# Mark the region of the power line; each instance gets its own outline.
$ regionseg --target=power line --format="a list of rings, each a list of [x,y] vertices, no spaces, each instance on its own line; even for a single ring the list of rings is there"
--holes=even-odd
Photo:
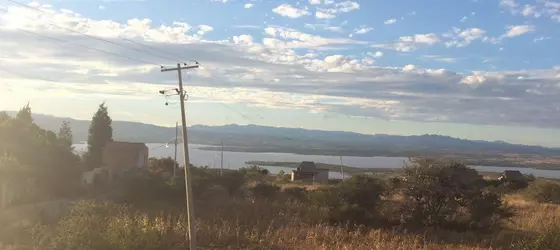
[[[209,70],[203,65],[201,63],[201,68],[205,70],[212,76],[216,79],[220,81],[225,83],[232,91],[236,91],[233,88],[235,87],[226,80],[218,76]],[[265,115],[266,113],[267,112],[263,109],[257,106],[253,106]],[[246,106],[247,109],[251,111],[249,112],[254,112],[250,106]],[[262,119],[266,119],[264,115],[260,115],[258,116]],[[280,121],[273,117],[272,118],[272,119],[278,122],[280,122]],[[235,99],[238,99],[233,95],[231,96]]]
[[[53,80],[43,78],[39,77],[31,77],[28,75],[17,72],[0,67],[0,70],[8,73],[14,75],[31,80],[35,79],[36,80],[40,80],[45,81],[59,83]]]
[[[76,43],[53,37],[26,30],[18,28],[14,28],[16,29],[23,32],[42,37],[57,41],[63,43],[71,44],[75,45],[88,49],[107,54],[115,56],[146,64],[154,65],[159,67],[163,66],[161,65],[156,63],[152,63],[144,60],[134,58],[124,55],[122,55],[104,50],[91,47]],[[5,11],[6,13],[6,10],[0,9],[0,11]]]
[[[229,109],[240,116],[244,119],[249,120],[248,118],[249,116],[242,113],[236,110],[230,106],[217,100],[209,94],[206,92],[194,86],[192,88],[196,89],[209,98],[218,101],[217,103]],[[187,79],[190,80],[190,76],[187,72]],[[197,62],[199,66],[200,66],[200,63]],[[212,74],[211,71],[210,73]],[[262,116],[261,117],[262,119]]]
[[[180,62],[183,60],[177,60],[166,56],[162,56],[158,55],[148,52],[137,49],[133,47],[130,47],[120,44],[95,36],[90,35],[79,31],[57,25],[51,22],[46,22],[55,27],[56,27],[75,33],[79,34],[98,40],[126,48],[134,50],[138,52],[147,54],[164,59],[174,61]],[[175,56],[169,53],[151,46],[134,41],[134,40],[119,36],[119,38],[131,43],[132,43],[154,50],[164,54]],[[8,1],[32,10],[53,16],[56,14],[49,12],[45,11],[38,8],[27,5],[23,3],[12,0],[8,0]],[[87,23],[79,22],[82,25],[88,28],[92,28]]]

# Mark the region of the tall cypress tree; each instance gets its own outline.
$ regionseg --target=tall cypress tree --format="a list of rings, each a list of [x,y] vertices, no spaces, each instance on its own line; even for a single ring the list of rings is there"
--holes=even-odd
[[[107,107],[104,102],[99,105],[98,111],[94,115],[91,122],[89,130],[88,141],[88,152],[86,158],[86,166],[89,170],[97,168],[102,165],[102,155],[103,149],[107,142],[112,141],[112,136],[113,130],[111,125],[112,121],[109,116]]]
[[[32,112],[31,114],[31,110],[29,103],[20,109],[16,115],[16,118],[22,122],[29,125],[33,123]]]
[[[58,137],[61,143],[61,146],[66,149],[72,150],[73,136],[72,130],[70,124],[70,122],[64,120],[59,130]]]

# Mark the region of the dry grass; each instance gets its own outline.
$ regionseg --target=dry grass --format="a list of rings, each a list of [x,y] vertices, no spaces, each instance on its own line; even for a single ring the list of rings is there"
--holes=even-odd
[[[507,222],[504,229],[493,232],[477,232],[473,231],[457,232],[446,230],[429,230],[410,232],[387,228],[381,229],[351,229],[329,225],[321,222],[323,212],[313,207],[296,203],[272,203],[264,201],[231,201],[225,204],[223,199],[216,203],[205,203],[204,208],[200,208],[198,225],[199,235],[199,243],[209,249],[343,249],[396,249],[452,249],[457,250],[512,249],[513,245],[528,236],[538,233],[552,223],[560,223],[560,206],[534,203],[526,200],[518,195],[508,195],[505,200],[519,212],[511,221]]]
[[[226,196],[218,196],[197,204],[197,223],[199,244],[205,249],[292,249],[296,250],[319,249],[389,249],[393,250],[426,249],[480,250],[485,249],[514,249],[515,243],[524,238],[539,233],[549,225],[560,222],[560,206],[556,205],[540,204],[527,200],[520,195],[507,195],[505,199],[509,205],[514,207],[517,212],[516,216],[507,222],[504,229],[492,232],[458,232],[446,230],[426,230],[410,232],[390,228],[376,229],[352,229],[324,224],[322,220],[324,211],[315,207],[294,202],[271,202],[263,200],[232,199]],[[71,220],[67,221],[64,228],[60,228],[57,234],[75,231],[91,232],[96,226],[102,229],[99,237],[120,243],[125,242],[124,236],[130,238],[145,239],[145,245],[152,244],[156,247],[148,249],[184,249],[187,244],[184,236],[186,228],[184,216],[175,217],[166,215],[147,216],[133,213],[126,215],[116,214],[102,217],[105,225],[94,224],[93,226],[84,225],[82,221],[73,225]],[[57,235],[63,244],[68,239],[80,239],[77,237]],[[91,223],[98,223],[98,220],[90,219]],[[43,249],[66,249],[64,248],[39,248]],[[160,239],[152,242],[148,239]]]
[[[528,200],[524,197],[518,194],[514,195],[506,195],[505,201],[516,209],[516,216],[508,224],[508,228],[530,232],[539,232],[539,231],[547,228],[548,226],[560,223],[560,206],[552,204],[543,204]]]

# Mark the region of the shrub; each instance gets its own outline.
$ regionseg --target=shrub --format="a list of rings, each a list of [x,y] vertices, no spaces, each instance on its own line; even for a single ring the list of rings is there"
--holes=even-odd
[[[236,194],[245,184],[245,177],[242,172],[237,171],[233,171],[231,172],[226,172],[219,178],[218,179],[218,184],[228,191],[229,195],[232,196]]]
[[[494,193],[489,191],[483,191],[480,195],[476,195],[471,198],[466,205],[469,216],[470,214],[467,227],[472,228],[489,228],[500,223],[502,219],[507,218],[511,218],[514,214],[512,209],[503,204],[502,200],[499,194]]]
[[[252,180],[261,180],[270,173],[269,172],[267,169],[266,169],[259,166],[253,165],[239,169],[240,172],[244,174],[247,179]]]
[[[287,174],[282,170],[281,169],[277,175],[277,181],[284,183],[285,182],[289,182],[291,178],[292,177],[288,174]]]
[[[181,169],[179,169],[179,165],[175,160],[170,157],[166,157],[168,158],[149,158],[148,161],[148,167],[149,171],[156,173],[161,173],[166,172],[170,174],[173,173],[174,167],[176,172],[180,174],[181,173]]]
[[[532,182],[526,191],[527,195],[534,200],[538,202],[547,203],[560,204],[560,183],[552,181],[544,180],[538,180],[533,182]]]
[[[437,161],[432,159],[417,159],[412,161],[413,165],[406,168],[403,194],[405,198],[402,221],[406,223],[427,226],[448,226],[453,225],[471,227],[487,227],[496,225],[504,218],[512,216],[511,212],[503,207],[500,196],[492,192],[483,190],[486,184],[482,177],[475,170],[458,163]]]
[[[323,196],[319,195],[314,198],[322,199],[318,202],[324,202],[329,212],[329,222],[337,224],[362,225],[371,225],[378,221],[380,217],[378,208],[381,202],[381,198],[386,189],[382,182],[378,179],[364,175],[355,175],[349,179],[337,185],[326,190]]]
[[[501,184],[506,188],[507,191],[513,192],[518,191],[522,189],[524,189],[528,187],[529,183],[525,178],[524,180],[514,181],[507,181]]]
[[[305,188],[297,187],[292,187],[288,188],[285,188],[283,191],[290,199],[297,200],[301,201],[306,200],[307,191]]]
[[[277,197],[276,196],[280,190],[280,187],[273,184],[263,183],[258,183],[255,187],[251,188],[251,190],[254,196],[258,198],[268,198],[273,199],[271,198]]]
[[[73,209],[69,215],[52,227],[39,229],[35,235],[34,244],[34,249],[56,250],[61,249],[82,249],[87,250],[106,249],[110,250],[123,249],[173,249],[175,242],[163,239],[182,238],[183,230],[182,226],[160,217],[153,218],[137,213],[131,212],[129,208],[111,203],[101,203],[81,202]]]
[[[175,179],[168,183],[161,175],[147,171],[139,171],[141,172],[127,174],[122,182],[123,186],[123,192],[120,200],[130,204],[141,205],[146,205],[156,203],[169,203],[182,202],[185,193],[184,184],[184,180]]]

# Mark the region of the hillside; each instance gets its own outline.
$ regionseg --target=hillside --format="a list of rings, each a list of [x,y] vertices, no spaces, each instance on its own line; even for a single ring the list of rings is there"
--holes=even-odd
[[[358,156],[452,156],[464,159],[494,158],[494,164],[499,164],[503,155],[525,155],[549,157],[560,156],[560,150],[536,146],[531,146],[505,143],[501,141],[476,141],[459,139],[447,136],[435,135],[402,136],[379,134],[371,135],[348,132],[312,130],[296,128],[283,128],[252,125],[242,126],[238,125],[210,126],[196,125],[189,128],[189,138],[192,144],[220,145],[223,139],[227,151],[272,152],[285,152],[289,153]],[[154,143],[167,142],[175,135],[175,127],[165,127],[135,122],[119,121],[113,121],[114,140]],[[83,141],[87,140],[89,121],[35,114],[34,119],[35,123],[46,129],[57,131],[63,121],[70,121],[74,134],[75,141]],[[214,149],[210,146],[205,149]]]

